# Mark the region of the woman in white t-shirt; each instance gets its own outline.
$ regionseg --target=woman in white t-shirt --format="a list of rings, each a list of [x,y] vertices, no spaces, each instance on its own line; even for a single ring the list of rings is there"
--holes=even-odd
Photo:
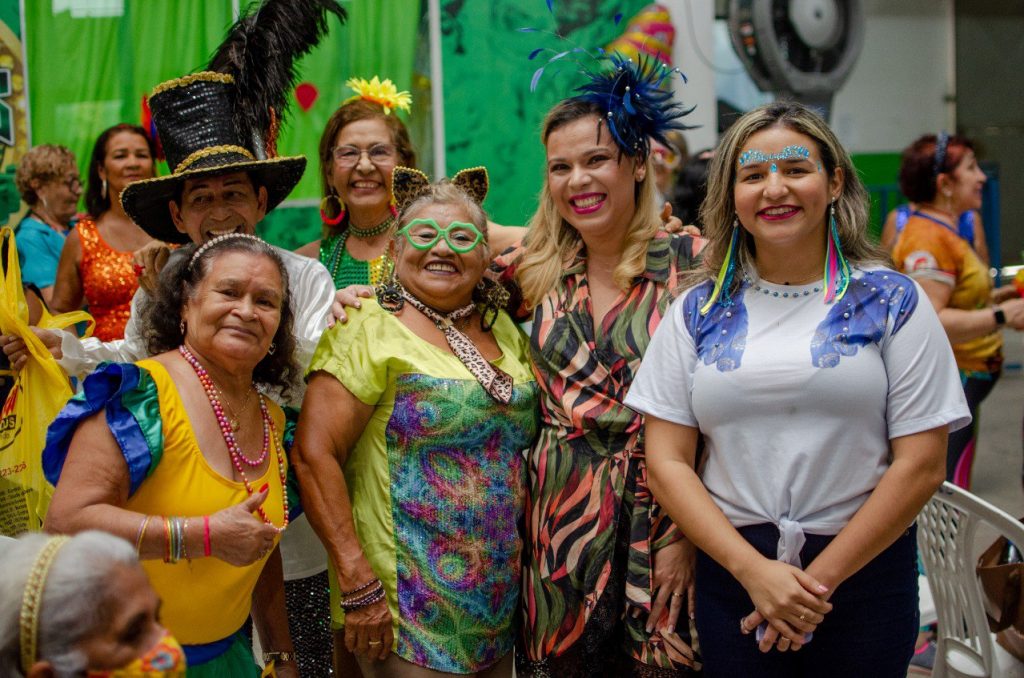
[[[645,414],[649,481],[657,499],[700,550],[696,574],[696,620],[707,676],[905,676],[918,628],[914,517],[944,478],[946,435],[970,421],[950,349],[934,311],[914,281],[880,265],[881,256],[866,239],[868,198],[847,153],[821,118],[798,103],[778,102],[753,110],[736,122],[722,140],[710,170],[708,197],[701,210],[709,243],[697,283],[674,303],[652,340],[625,403]],[[698,439],[706,446],[698,459]]]

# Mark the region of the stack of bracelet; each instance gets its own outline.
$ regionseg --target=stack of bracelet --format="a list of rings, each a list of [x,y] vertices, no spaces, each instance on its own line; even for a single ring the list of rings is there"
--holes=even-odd
[[[382,582],[376,578],[363,585],[349,591],[343,591],[340,595],[340,606],[343,612],[348,613],[358,609],[372,605],[384,599],[386,594]]]
[[[188,517],[160,517],[164,525],[165,545],[163,561],[167,563],[175,563],[182,559],[191,560],[191,556],[188,554],[186,542],[189,519]],[[210,533],[210,516],[206,514],[203,518],[203,557],[210,557],[212,553]],[[137,554],[141,555],[142,544],[148,525],[154,516],[148,515],[143,518],[137,533],[135,545]]]
[[[164,563],[175,563],[183,559],[187,560],[190,559],[187,552],[185,535],[187,530],[188,518],[176,517],[164,517],[165,543],[166,546],[164,558]]]

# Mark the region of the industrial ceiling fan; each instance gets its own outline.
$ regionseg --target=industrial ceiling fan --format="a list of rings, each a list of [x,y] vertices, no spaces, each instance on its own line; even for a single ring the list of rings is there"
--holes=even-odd
[[[749,74],[760,89],[796,99],[818,109],[827,120],[833,96],[849,75],[863,46],[864,32],[864,18],[860,0],[728,0],[726,19],[734,48]]]

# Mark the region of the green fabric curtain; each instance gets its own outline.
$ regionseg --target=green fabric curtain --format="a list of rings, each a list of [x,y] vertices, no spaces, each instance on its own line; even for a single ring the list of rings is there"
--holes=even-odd
[[[56,143],[68,146],[76,155],[84,178],[95,138],[104,128],[123,121],[137,123],[141,120],[141,100],[156,84],[203,68],[234,19],[231,0],[124,0],[121,16],[74,16],[67,2],[55,13],[53,2],[41,0],[25,3],[33,144]],[[343,3],[350,17],[343,27],[332,16],[328,36],[315,51],[299,63],[299,80],[313,85],[319,94],[307,111],[293,101],[279,144],[281,155],[305,155],[310,159],[305,175],[286,205],[301,205],[301,209],[277,209],[261,226],[266,239],[285,247],[294,247],[319,236],[319,222],[315,205],[319,198],[317,148],[323,127],[333,110],[352,93],[343,86],[348,77],[390,77],[400,89],[411,89],[421,11],[420,0],[353,0]],[[251,4],[244,0],[240,3],[243,10]],[[430,127],[413,124],[414,129]]]
[[[538,132],[546,110],[580,83],[578,69],[569,60],[545,74],[536,93],[529,92],[530,76],[546,57],[528,62],[529,51],[542,46],[566,50],[565,44],[544,33],[524,33],[517,30],[527,25],[568,35],[572,43],[590,48],[608,44],[624,30],[631,15],[647,4],[644,0],[561,0],[553,17],[542,0],[441,0],[442,42],[445,102],[447,175],[465,167],[483,164],[491,170],[492,190],[486,205],[495,221],[521,225],[533,213],[545,166]],[[124,0],[121,17],[73,17],[69,8],[55,13],[52,7],[72,5],[40,0],[25,3],[33,143],[62,143],[74,150],[84,174],[95,137],[106,127],[121,121],[139,122],[142,96],[158,83],[202,68],[233,20],[231,0]],[[283,208],[274,211],[262,225],[264,237],[282,247],[295,247],[319,236],[317,150],[320,134],[331,112],[351,94],[343,85],[349,77],[390,77],[398,87],[414,93],[413,114],[407,121],[423,170],[432,170],[429,43],[424,20],[426,0],[351,0],[343,3],[350,16],[345,27],[332,19],[328,38],[299,64],[299,82],[311,83],[319,94],[307,111],[293,102],[278,147],[282,155],[306,155],[310,160],[304,177]],[[625,14],[620,25],[612,22],[616,11]]]

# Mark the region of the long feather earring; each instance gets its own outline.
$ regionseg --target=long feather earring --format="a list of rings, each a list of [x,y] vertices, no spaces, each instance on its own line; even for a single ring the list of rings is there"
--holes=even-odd
[[[842,252],[835,215],[835,199],[833,198],[830,207],[829,230],[824,273],[825,287],[825,304],[840,300],[849,286],[850,276],[850,268],[848,262]]]
[[[741,229],[737,216],[734,220],[730,244],[716,280],[715,285],[707,302],[700,310],[700,315],[706,315],[710,310],[717,300],[724,306],[731,306],[732,302],[729,292],[733,281],[736,263],[738,256],[737,251],[739,235]]]

